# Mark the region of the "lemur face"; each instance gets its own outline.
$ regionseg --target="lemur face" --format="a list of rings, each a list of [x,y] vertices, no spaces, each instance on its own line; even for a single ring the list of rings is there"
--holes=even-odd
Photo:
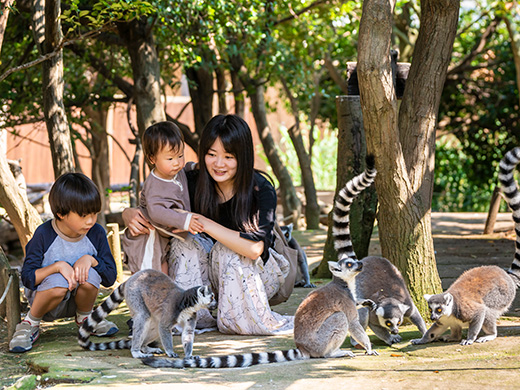
[[[441,293],[443,294],[429,295],[424,296],[428,303],[430,314],[431,312],[430,319],[435,322],[443,316],[449,316],[452,314],[453,302],[453,296],[449,293]]]
[[[344,257],[337,262],[329,262],[329,268],[332,274],[337,277],[345,281],[348,281],[355,277],[362,269],[362,262],[348,257]]]

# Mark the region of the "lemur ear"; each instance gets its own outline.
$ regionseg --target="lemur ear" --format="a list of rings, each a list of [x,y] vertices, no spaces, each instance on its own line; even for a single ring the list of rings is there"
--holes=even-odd
[[[426,301],[429,301],[432,296],[433,295],[428,294],[424,294],[424,297]]]

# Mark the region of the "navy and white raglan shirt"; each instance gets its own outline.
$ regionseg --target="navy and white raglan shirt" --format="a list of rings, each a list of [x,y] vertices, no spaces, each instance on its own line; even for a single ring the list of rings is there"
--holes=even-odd
[[[87,233],[76,238],[71,238],[64,235],[58,230],[55,224],[55,220],[49,220],[38,227],[33,236],[26,246],[26,254],[21,273],[21,278],[24,286],[31,290],[36,290],[35,279],[35,271],[59,261],[64,261],[73,266],[76,261],[84,255],[90,255],[98,261],[98,265],[92,268],[98,273],[101,278],[101,284],[106,287],[112,286],[117,277],[117,269],[106,237],[106,233],[103,227],[96,223]]]

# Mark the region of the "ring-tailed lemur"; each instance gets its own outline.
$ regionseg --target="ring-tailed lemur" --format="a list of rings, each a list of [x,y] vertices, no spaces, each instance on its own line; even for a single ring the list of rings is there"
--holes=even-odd
[[[181,359],[170,359],[153,357],[142,359],[145,364],[155,367],[169,367],[173,368],[194,367],[208,368],[237,367],[247,367],[253,365],[322,357],[326,358],[348,356],[355,356],[351,351],[342,351],[340,348],[349,332],[365,349],[367,355],[379,355],[376,351],[372,350],[369,338],[359,322],[355,289],[355,278],[362,269],[362,263],[342,253],[337,262],[329,262],[329,267],[334,278],[328,284],[313,291],[305,298],[296,311],[294,322],[294,340],[297,348],[291,350],[255,353],[228,356],[204,358],[196,357]],[[339,221],[348,212],[353,199],[364,189],[373,183],[376,173],[372,157],[367,162],[367,167],[365,171],[348,182],[335,201],[335,212]],[[335,237],[341,237],[341,228],[334,224]],[[365,305],[373,305],[372,301],[366,300],[358,304]]]
[[[411,297],[403,277],[397,268],[386,259],[381,257],[370,256],[361,260],[363,264],[363,269],[356,279],[356,283],[358,299],[370,299],[376,304],[371,308],[366,307],[359,309],[360,321],[366,330],[368,324],[376,336],[389,345],[398,343],[402,340],[399,334],[399,327],[407,317],[418,328],[422,335],[427,331],[426,325]]]
[[[314,288],[317,286],[310,282],[310,277],[308,267],[307,257],[305,251],[301,247],[296,240],[292,235],[293,228],[293,224],[291,223],[287,225],[279,226],[284,235],[286,239],[289,246],[294,249],[298,251],[298,271],[296,279],[294,286],[297,287],[310,288]]]
[[[484,342],[494,340],[497,335],[496,321],[508,309],[515,297],[517,287],[520,287],[520,244],[518,235],[520,231],[520,195],[517,184],[513,176],[514,169],[520,160],[520,147],[506,153],[500,164],[499,178],[507,203],[513,211],[516,235],[516,247],[514,259],[511,266],[507,272],[497,266],[482,266],[466,270],[443,294],[425,295],[431,312],[431,319],[435,322],[421,339],[412,340],[412,344],[423,344],[437,340],[448,341],[461,341],[461,345],[469,345],[475,342]],[[463,325],[469,325],[466,339],[462,340],[462,329]],[[442,336],[448,328],[452,328],[450,335]],[[477,338],[481,330],[484,336]]]
[[[196,311],[206,308],[211,309],[217,308],[214,295],[208,286],[199,286],[184,291],[176,285],[173,280],[163,273],[152,269],[148,269],[137,272],[112,292],[110,296],[87,317],[78,331],[78,342],[81,347],[89,350],[126,349],[130,348],[133,358],[141,358],[151,356],[155,353],[162,353],[161,348],[153,348],[148,345],[156,340],[160,339],[165,352],[170,358],[179,356],[173,351],[172,330],[175,324],[179,324],[183,329],[181,337],[185,356],[190,357],[192,352],[196,322]],[[133,320],[133,337],[123,340],[101,343],[94,343],[89,340],[90,335],[96,325],[102,321],[109,313],[120,305],[125,299]]]

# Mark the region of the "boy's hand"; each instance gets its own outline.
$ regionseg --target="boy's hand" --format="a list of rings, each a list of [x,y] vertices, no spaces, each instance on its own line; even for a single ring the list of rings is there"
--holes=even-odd
[[[190,233],[195,234],[200,233],[204,231],[204,227],[202,223],[198,220],[199,218],[199,216],[194,214],[191,219],[190,222],[189,227],[188,229]]]
[[[85,283],[88,279],[89,271],[92,266],[98,262],[91,256],[89,255],[84,255],[78,259],[75,263],[73,269],[74,267],[74,276],[77,281],[80,285]]]
[[[69,291],[73,290],[77,287],[77,283],[76,279],[74,275],[74,269],[67,262],[63,261],[58,262],[54,264],[58,267],[58,272],[66,279],[69,285],[68,287]]]

